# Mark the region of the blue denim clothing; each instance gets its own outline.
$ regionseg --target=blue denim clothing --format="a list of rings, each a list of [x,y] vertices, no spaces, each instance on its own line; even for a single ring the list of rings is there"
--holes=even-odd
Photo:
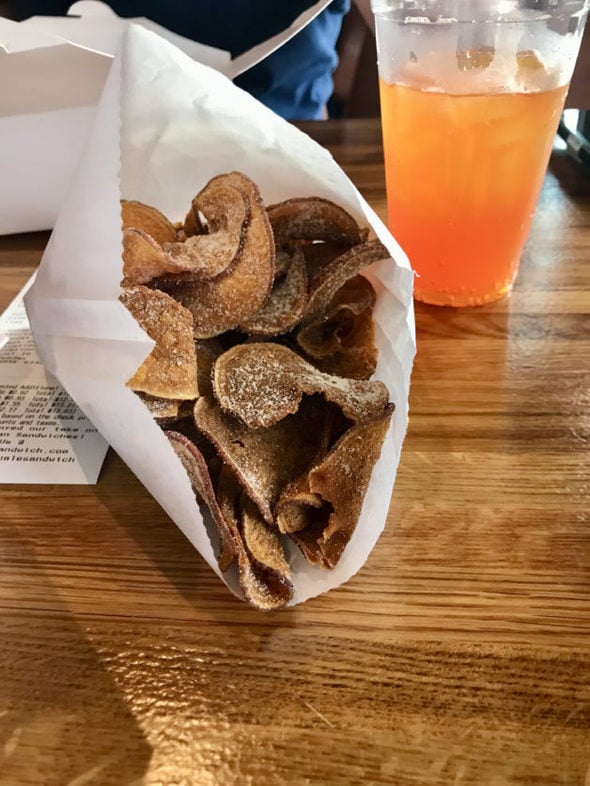
[[[254,95],[278,114],[288,119],[323,119],[326,105],[333,91],[332,75],[337,65],[336,44],[340,32],[343,16],[350,8],[350,0],[334,0],[331,4],[304,29],[262,62],[235,80],[237,84]]]

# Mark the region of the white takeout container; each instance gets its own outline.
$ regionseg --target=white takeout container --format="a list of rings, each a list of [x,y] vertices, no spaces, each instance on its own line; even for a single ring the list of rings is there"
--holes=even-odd
[[[107,5],[96,0],[82,0],[70,7],[67,17],[34,17],[19,23],[0,17],[0,234],[51,229],[54,224],[88,133],[114,54],[118,51],[123,33],[130,21],[119,18]],[[262,60],[297,33],[328,5],[329,0],[320,0],[300,16],[286,29],[233,60],[228,52],[203,45],[174,33],[146,19],[132,20],[174,44],[195,60],[215,68],[232,79]]]
[[[164,435],[137,396],[124,385],[154,345],[118,300],[122,271],[121,198],[136,199],[155,206],[173,221],[182,220],[193,197],[212,176],[239,169],[256,181],[266,204],[293,197],[314,195],[331,199],[352,213],[362,225],[369,225],[392,256],[368,271],[379,295],[375,310],[376,338],[380,353],[376,377],[386,382],[396,407],[381,456],[376,464],[356,531],[336,568],[329,572],[308,565],[292,543],[289,552],[297,603],[347,581],[363,564],[384,527],[407,422],[409,380],[415,349],[411,269],[395,240],[326,150],[213,70],[196,63],[166,41],[135,25],[127,29],[121,53],[113,62],[89,138],[33,286],[26,298],[27,311],[42,361],[219,575],[214,549],[186,473]],[[236,594],[241,595],[234,576],[229,574],[222,577]]]

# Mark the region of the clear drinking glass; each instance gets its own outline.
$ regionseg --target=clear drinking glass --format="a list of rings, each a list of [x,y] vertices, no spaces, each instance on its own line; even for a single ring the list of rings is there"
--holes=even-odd
[[[436,305],[469,306],[495,301],[510,291],[529,230],[577,55],[590,0],[371,0],[376,23],[389,227],[406,252],[416,273],[415,298]]]

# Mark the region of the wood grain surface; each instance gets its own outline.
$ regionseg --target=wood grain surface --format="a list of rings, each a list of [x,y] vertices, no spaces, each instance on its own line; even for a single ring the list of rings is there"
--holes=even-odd
[[[418,349],[411,391],[411,421],[385,532],[361,572],[345,586],[294,609],[263,615],[244,606],[228,592],[112,450],[96,487],[0,486],[0,785],[105,786],[113,784],[161,786],[428,784],[461,786],[590,785],[590,498],[590,185],[564,156],[553,155],[514,293],[503,302],[467,311],[417,306]],[[386,213],[379,121],[331,121],[303,127],[328,147],[378,213]],[[39,261],[47,234],[0,238],[0,309],[5,307]]]

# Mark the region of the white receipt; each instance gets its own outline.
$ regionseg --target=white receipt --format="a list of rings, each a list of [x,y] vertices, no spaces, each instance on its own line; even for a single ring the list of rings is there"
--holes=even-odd
[[[23,303],[23,296],[32,282],[32,278],[0,318],[0,483],[38,483],[89,484],[96,483],[108,446],[97,430],[62,388],[45,370],[39,360]]]

